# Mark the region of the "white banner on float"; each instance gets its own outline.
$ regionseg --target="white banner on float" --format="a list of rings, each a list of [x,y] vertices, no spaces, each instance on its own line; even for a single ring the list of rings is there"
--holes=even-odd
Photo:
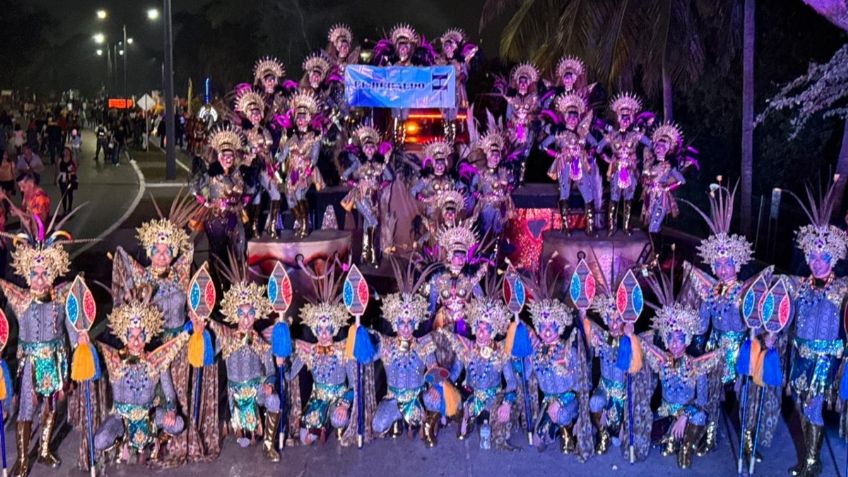
[[[345,93],[348,104],[354,107],[393,108],[454,108],[456,104],[456,73],[453,66],[414,67],[380,67],[365,65],[348,65],[345,69]]]

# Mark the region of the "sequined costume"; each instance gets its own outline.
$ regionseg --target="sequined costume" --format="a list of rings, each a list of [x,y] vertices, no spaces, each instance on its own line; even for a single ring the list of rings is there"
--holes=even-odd
[[[336,429],[343,429],[347,427],[348,419],[336,419],[336,408],[343,407],[348,410],[353,402],[354,392],[349,383],[354,382],[354,362],[345,359],[344,354],[345,341],[343,340],[326,347],[301,341],[297,341],[297,348],[290,372],[292,376],[296,374],[305,366],[313,376],[313,389],[303,411],[303,424],[308,431],[320,431],[330,426]]]
[[[686,182],[681,171],[680,166],[672,164],[669,159],[682,145],[682,134],[679,128],[674,124],[666,123],[657,127],[652,134],[652,147],[650,152],[646,151],[642,178],[643,186],[643,199],[642,222],[647,228],[649,233],[656,233],[660,232],[663,222],[668,214],[675,218],[679,212],[677,202],[674,196],[674,191]]]
[[[520,156],[523,160],[519,175],[519,183],[523,182],[526,169],[528,156],[535,143],[538,132],[541,126],[538,115],[541,111],[541,100],[537,90],[538,70],[531,64],[525,63],[517,66],[511,71],[509,88],[505,95],[507,106],[506,117],[511,144],[520,145],[522,150]]]
[[[440,36],[441,50],[435,59],[435,64],[453,66],[455,71],[455,90],[456,96],[454,108],[446,108],[442,110],[444,125],[444,133],[449,142],[453,142],[456,136],[457,124],[456,124],[458,110],[468,108],[468,98],[466,85],[469,74],[469,65],[477,50],[476,46],[467,42],[465,32],[460,29],[450,29]]]
[[[501,166],[501,159],[504,149],[504,139],[498,131],[491,131],[480,139],[480,148],[486,156],[486,167],[472,178],[471,189],[477,200],[476,209],[476,214],[480,216],[482,224],[482,234],[493,237],[498,242],[504,230],[505,226],[515,209],[511,196],[512,186],[511,174],[506,167]]]
[[[376,232],[380,230],[380,212],[379,208],[381,191],[394,179],[393,173],[377,150],[381,136],[377,130],[366,126],[361,126],[354,131],[353,135],[360,148],[360,154],[351,154],[351,164],[342,174],[342,179],[350,185],[351,189],[341,201],[342,207],[349,212],[355,208],[359,213],[362,219],[363,238],[361,263],[379,267],[380,254],[376,242],[379,236]]]
[[[456,189],[464,192],[464,185],[451,174],[451,159],[452,150],[450,145],[444,139],[437,139],[425,145],[422,155],[423,158],[421,162],[422,168],[432,168],[432,174],[423,175],[414,183],[409,192],[419,203],[419,214],[426,220],[430,220],[436,215],[439,196],[447,191]]]

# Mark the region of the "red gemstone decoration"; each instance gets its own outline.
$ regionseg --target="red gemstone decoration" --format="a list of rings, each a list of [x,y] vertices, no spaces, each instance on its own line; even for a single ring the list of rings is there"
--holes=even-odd
[[[586,277],[585,288],[585,292],[586,296],[589,301],[593,300],[596,292],[596,283],[594,278],[591,273]]]
[[[620,286],[617,291],[616,302],[616,306],[619,313],[623,315],[626,310],[627,306],[627,292],[624,286]]]
[[[204,297],[207,306],[210,310],[214,307],[216,295],[214,285],[210,279],[206,284]]]
[[[89,322],[90,325],[93,321],[96,315],[96,304],[92,294],[89,290],[85,290],[83,297],[83,309],[85,316]]]

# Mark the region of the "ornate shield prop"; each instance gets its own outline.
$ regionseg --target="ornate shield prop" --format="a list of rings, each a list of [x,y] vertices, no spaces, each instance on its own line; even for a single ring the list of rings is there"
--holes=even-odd
[[[343,286],[343,302],[349,313],[355,316],[360,316],[364,313],[368,303],[369,297],[369,289],[364,277],[356,265],[353,265],[348,273]]]
[[[510,312],[515,315],[519,314],[525,305],[526,301],[526,288],[520,276],[511,265],[507,269],[503,285],[503,298]]]
[[[644,299],[642,289],[631,268],[625,275],[619,284],[616,294],[616,306],[617,310],[625,322],[636,322],[644,309]]]
[[[282,316],[289,308],[292,302],[293,294],[292,282],[284,266],[278,260],[268,280],[267,293],[268,298],[276,312]]]
[[[762,321],[764,328],[770,333],[775,334],[779,332],[788,324],[792,311],[792,301],[787,287],[782,277],[769,291],[766,296],[762,299],[761,309]]]
[[[769,291],[765,277],[761,274],[747,290],[743,296],[742,307],[742,314],[746,324],[750,329],[755,330],[759,329],[763,324],[764,319],[761,314],[761,303]]]
[[[191,309],[195,315],[204,318],[208,318],[214,309],[216,302],[216,291],[210,274],[208,270],[208,263],[204,263],[197,271],[193,277],[189,285],[188,301]]]
[[[580,259],[572,275],[569,288],[571,300],[577,308],[584,311],[590,307],[596,292],[596,282],[590,268],[583,257]]]
[[[96,317],[96,303],[90,290],[82,277],[78,275],[72,284],[65,303],[65,310],[68,320],[77,331],[86,331],[90,329]]]

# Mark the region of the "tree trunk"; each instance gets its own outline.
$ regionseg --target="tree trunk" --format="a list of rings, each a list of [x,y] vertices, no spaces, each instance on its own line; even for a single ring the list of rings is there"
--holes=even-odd
[[[844,126],[843,137],[840,152],[838,158],[836,169],[836,173],[840,176],[838,181],[836,182],[835,201],[833,212],[841,219],[841,215],[846,182],[848,179],[848,119],[846,119]]]
[[[673,112],[673,86],[671,76],[666,67],[665,59],[662,66],[663,105],[664,121],[674,121]]]
[[[751,232],[752,214],[753,151],[754,107],[754,51],[755,29],[755,0],[745,0],[744,5],[743,58],[742,134],[741,157],[741,229],[744,235],[750,236]]]

